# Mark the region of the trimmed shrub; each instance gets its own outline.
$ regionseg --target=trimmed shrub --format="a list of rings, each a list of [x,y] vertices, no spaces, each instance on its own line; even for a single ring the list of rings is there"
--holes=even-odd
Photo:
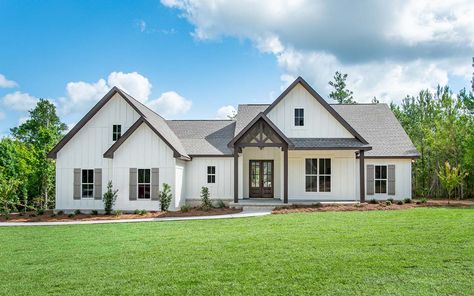
[[[203,186],[201,189],[201,208],[206,211],[212,208],[212,203],[210,199],[210,195],[208,187]]]
[[[115,203],[117,196],[117,194],[118,190],[113,190],[113,186],[112,181],[109,181],[107,185],[107,189],[103,196],[104,209],[106,214],[109,215],[112,213],[113,207]]]
[[[93,215],[98,215],[98,211],[96,210],[92,210],[91,213]]]
[[[54,213],[53,213],[49,216],[52,218],[56,217],[57,215]]]
[[[377,204],[378,203],[376,199],[370,199],[368,203],[371,204]]]
[[[398,202],[397,200],[397,205],[402,205],[405,203],[401,200],[399,200]]]
[[[405,198],[404,201],[404,203],[412,203],[412,200],[409,198]]]
[[[138,209],[136,209],[136,211],[135,209],[133,213],[136,215],[140,214],[140,210]]]
[[[67,215],[69,216],[67,217],[71,218],[75,217],[75,214],[73,213],[71,213]]]
[[[75,215],[80,215],[81,213],[82,212],[78,209],[77,208],[74,212]]]
[[[36,210],[36,214],[39,216],[44,215],[45,212],[44,209],[40,208]]]
[[[426,198],[422,198],[420,201],[422,202],[420,203],[426,203],[427,201],[427,199]]]
[[[64,211],[61,210],[56,213],[59,215],[64,215]]]
[[[392,201],[388,200],[386,200],[385,204],[389,206],[392,205]]]
[[[115,216],[121,216],[123,213],[123,211],[119,210],[115,210],[114,213]]]
[[[220,200],[219,199],[216,203],[215,207],[218,208],[225,208],[227,207],[225,203],[223,202],[225,201]]]
[[[389,201],[393,204],[394,203],[394,199],[392,198],[388,198],[387,201]]]
[[[144,209],[140,210],[138,210],[138,214],[140,215],[144,215],[148,212]]]
[[[186,212],[190,211],[192,207],[188,204],[186,203],[180,207],[181,212]]]
[[[163,189],[160,193],[160,202],[161,210],[164,211],[168,211],[169,208],[171,203],[172,197],[171,188],[169,184],[163,182],[162,187],[163,185]]]
[[[319,208],[323,207],[323,204],[320,202],[316,202],[318,203],[313,204],[314,207]]]

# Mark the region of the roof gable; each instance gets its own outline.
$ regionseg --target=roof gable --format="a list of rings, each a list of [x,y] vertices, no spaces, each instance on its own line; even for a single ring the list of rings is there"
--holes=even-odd
[[[348,123],[317,93],[302,77],[298,77],[272,104],[265,109],[264,114],[269,115],[270,111],[274,109],[282,100],[286,98],[291,91],[295,89],[299,85],[304,88],[309,95],[316,100],[323,109],[330,114],[326,115],[333,118],[338,122],[334,124],[340,123],[342,127],[345,135],[348,132],[353,136],[363,143],[367,145],[367,141]]]
[[[74,126],[48,154],[48,157],[52,158],[56,158],[58,153],[98,112],[98,111],[102,109],[111,98],[117,93],[140,115],[140,118],[134,125],[141,120],[147,123],[154,132],[163,139],[164,142],[174,151],[175,157],[180,157],[186,159],[190,159],[179,140],[166,123],[163,118],[135,99],[117,87],[115,86]],[[110,150],[119,141],[117,141],[108,149]],[[130,129],[132,133],[139,125],[132,130],[133,125]],[[115,146],[117,149],[126,138],[117,146]]]

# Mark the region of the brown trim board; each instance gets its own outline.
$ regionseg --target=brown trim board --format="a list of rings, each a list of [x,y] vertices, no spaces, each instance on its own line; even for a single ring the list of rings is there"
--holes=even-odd
[[[297,85],[300,84],[325,108],[329,113],[347,129],[350,133],[364,144],[368,144],[368,142],[348,123],[343,119],[341,115],[330,106],[311,86],[300,76],[264,111],[265,116]]]

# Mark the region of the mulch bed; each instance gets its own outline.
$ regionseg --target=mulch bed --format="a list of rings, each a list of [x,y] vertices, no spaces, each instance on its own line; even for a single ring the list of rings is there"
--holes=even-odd
[[[396,202],[390,205],[386,205],[384,201],[377,204],[363,203],[365,204],[324,204],[302,205],[295,205],[277,208],[272,211],[272,214],[282,214],[295,213],[314,212],[339,211],[363,211],[386,210],[399,210],[420,207],[469,207],[474,206],[474,200],[451,200],[448,205],[448,200],[429,200],[422,204],[421,201],[414,200],[410,203],[405,203],[402,205],[397,205]]]
[[[130,213],[124,213],[120,215],[106,215],[100,214],[96,215],[88,214],[79,214],[69,218],[68,214],[57,215],[53,215],[53,211],[47,211],[42,215],[38,215],[34,212],[29,212],[21,214],[15,213],[10,214],[7,220],[5,215],[0,215],[0,222],[44,222],[79,221],[110,220],[134,219],[153,218],[178,217],[205,216],[223,215],[228,214],[238,213],[242,211],[241,209],[229,208],[217,208],[206,211],[197,208],[193,208],[186,212],[177,211],[175,212],[147,212],[141,215]]]

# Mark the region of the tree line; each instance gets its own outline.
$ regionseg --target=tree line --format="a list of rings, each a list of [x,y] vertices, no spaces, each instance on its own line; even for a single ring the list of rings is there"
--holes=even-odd
[[[456,197],[474,197],[474,74],[470,91],[464,89],[455,95],[448,86],[438,87],[436,92],[422,90],[415,96],[408,96],[402,100],[401,104],[389,104],[392,110],[420,153],[420,158],[413,163],[413,191],[415,197],[445,197],[453,192]],[[55,165],[53,160],[47,158],[47,154],[65,134],[67,127],[58,116],[54,104],[47,100],[40,99],[35,108],[29,112],[29,118],[19,126],[11,128],[11,135],[0,139],[0,212],[5,212],[54,208],[55,204]],[[355,104],[352,91],[347,89],[346,80],[348,75],[336,72],[334,80],[329,82],[333,89],[329,96],[338,103]],[[374,96],[373,103],[379,103]]]

